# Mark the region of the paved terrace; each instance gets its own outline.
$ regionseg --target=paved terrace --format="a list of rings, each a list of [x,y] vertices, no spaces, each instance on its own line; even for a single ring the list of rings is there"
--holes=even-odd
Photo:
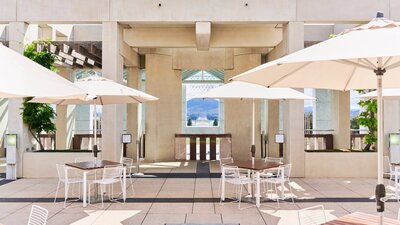
[[[218,192],[219,178],[218,162],[211,162],[209,166],[194,162],[167,162],[143,165],[143,170],[149,176],[145,178],[134,179],[135,194],[133,194],[128,186],[128,199],[126,204],[106,202],[104,209],[100,209],[93,207],[82,208],[81,203],[72,203],[65,210],[62,203],[52,203],[57,183],[57,179],[22,179],[9,183],[1,183],[0,190],[0,223],[7,225],[13,225],[26,224],[32,204],[36,204],[49,209],[49,224],[86,224],[110,224],[155,225],[169,223],[240,223],[241,225],[280,224],[297,225],[297,210],[314,205],[323,204],[329,220],[356,211],[375,214],[375,204],[372,198],[376,179],[292,179],[292,185],[294,193],[297,197],[293,205],[289,200],[282,203],[280,209],[275,210],[276,202],[267,202],[259,209],[252,207],[240,211],[235,203],[220,205]],[[387,203],[385,216],[392,218],[397,218],[397,212],[400,205],[396,202]],[[61,198],[63,191],[61,190],[59,197]],[[234,196],[229,191],[227,195]]]

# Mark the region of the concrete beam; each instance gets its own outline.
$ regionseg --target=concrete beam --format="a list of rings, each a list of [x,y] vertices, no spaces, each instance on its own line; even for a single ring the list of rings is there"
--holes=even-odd
[[[211,23],[209,22],[196,22],[196,42],[197,50],[203,51],[207,51],[210,47],[211,28]]]
[[[133,50],[126,42],[122,41],[121,44],[120,49],[120,53],[121,55],[124,59],[124,65],[127,67],[138,67],[139,65],[139,57],[138,53]]]
[[[183,1],[179,0],[159,1],[137,0],[50,0],[0,0],[0,22],[22,21],[31,22],[70,23],[99,23],[108,21],[146,23],[182,23],[193,24],[197,21],[208,21],[212,23],[263,22],[279,23],[291,21],[316,22],[368,22],[378,10],[384,11],[389,19],[400,20],[400,2],[396,0],[327,0],[322,3],[318,0],[249,0],[245,1],[237,0],[205,0],[201,1],[195,0],[189,0]]]
[[[124,30],[124,41],[128,44],[133,47],[158,48],[198,48],[202,44],[207,49],[207,35],[200,37],[204,40],[200,40],[196,32],[197,26],[193,27],[140,27]],[[240,48],[263,47],[272,47],[278,44],[282,39],[282,30],[268,25],[246,26],[241,25],[237,26],[225,26],[219,25],[212,27],[212,31],[208,47],[213,48],[225,48],[236,47]],[[204,43],[197,43],[200,42],[204,41]]]

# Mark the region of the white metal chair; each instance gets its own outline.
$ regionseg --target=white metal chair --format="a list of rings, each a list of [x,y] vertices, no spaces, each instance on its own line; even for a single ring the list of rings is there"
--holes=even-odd
[[[233,184],[235,188],[236,192],[236,200],[233,202],[239,202],[239,209],[243,209],[241,207],[241,200],[243,189],[243,185],[253,184],[253,180],[246,176],[241,176],[238,167],[232,167],[226,166],[224,167],[225,173],[225,182],[228,183]],[[220,204],[222,204],[222,199],[220,199]]]
[[[299,224],[302,225],[318,225],[322,224],[326,222],[326,217],[324,207],[323,205],[318,205],[316,206],[310,207],[302,209],[298,211],[298,216]]]
[[[133,179],[132,169],[134,166],[134,161],[133,159],[124,157],[122,161],[123,165],[125,165],[127,176],[129,175],[130,179],[129,178],[130,182],[132,191],[132,194],[134,194]]]
[[[113,187],[115,183],[120,183],[122,192],[123,192],[127,191],[123,189],[122,177],[123,169],[124,169],[122,163],[121,165],[111,166],[105,166],[103,170],[103,172],[102,179],[98,180],[95,180],[89,183],[89,191],[91,186],[92,185],[96,184],[100,185],[102,209],[104,206],[104,195],[105,191],[103,186],[109,186],[109,192],[108,190],[109,199],[110,201],[114,201],[117,199],[113,198],[114,193],[114,189]],[[90,197],[89,199],[89,205],[90,203]]]
[[[399,198],[400,186],[400,167],[398,166],[396,166],[394,170],[394,178],[395,176],[394,183],[395,193],[395,197],[397,200],[397,202],[400,202]]]
[[[278,206],[279,208],[279,201],[277,185],[280,185],[282,194],[284,194],[285,187],[285,183],[288,183],[289,189],[291,196],[292,201],[294,204],[294,199],[292,189],[290,185],[290,184],[291,164],[280,165],[277,171],[276,177],[272,177],[262,178],[261,181],[263,183],[270,184],[274,186],[275,190],[276,198]],[[283,197],[285,196],[280,196]]]
[[[264,161],[265,159],[265,163],[266,162],[283,163],[283,158],[278,157],[280,158],[272,157],[265,157]]]
[[[31,209],[29,218],[28,223],[28,225],[45,225],[47,222],[48,214],[48,210],[42,207],[35,205],[33,205]]]
[[[56,164],[58,176],[59,180],[58,179],[57,189],[55,195],[54,203],[56,203],[56,201],[61,182],[62,183],[64,184],[64,208],[66,207],[67,199],[68,201],[68,196],[69,186],[71,185],[78,184],[79,186],[79,198],[80,196],[80,184],[84,182],[83,181],[81,178],[77,177],[69,177],[69,173],[68,172],[69,168],[64,165],[60,164]]]
[[[394,166],[391,164],[389,156],[384,156],[384,164],[385,170],[384,175],[388,175],[389,177],[389,184],[390,186],[391,182],[395,177],[395,175]]]

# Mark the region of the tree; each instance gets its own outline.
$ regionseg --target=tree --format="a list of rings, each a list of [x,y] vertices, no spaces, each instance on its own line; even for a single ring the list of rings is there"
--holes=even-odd
[[[364,141],[366,145],[363,150],[365,151],[369,151],[371,147],[372,146],[376,143],[377,139],[376,135],[377,129],[377,120],[376,116],[377,110],[377,104],[376,100],[372,99],[368,99],[370,100],[362,100],[357,104],[361,107],[361,111],[360,113],[356,118],[357,124],[363,126],[367,127],[369,131],[364,137]],[[365,93],[372,91],[370,90],[359,90],[358,92],[362,94]]]
[[[190,117],[187,122],[187,126],[192,126],[192,119]]]
[[[48,133],[57,130],[53,121],[56,115],[53,109],[49,104],[35,103],[28,103],[33,98],[25,98],[22,104],[22,115],[23,121],[28,127],[29,132],[31,133],[35,140],[39,143],[41,150],[44,150],[44,147],[40,139],[40,135],[43,131]],[[42,41],[37,41],[39,42],[34,42],[26,46],[24,53],[24,55],[32,60],[45,67],[53,71],[56,71],[56,67],[54,65],[56,59],[55,56],[46,49],[50,42]],[[44,51],[37,51],[38,47],[42,48]]]
[[[213,124],[213,126],[218,126],[218,119],[214,119]]]

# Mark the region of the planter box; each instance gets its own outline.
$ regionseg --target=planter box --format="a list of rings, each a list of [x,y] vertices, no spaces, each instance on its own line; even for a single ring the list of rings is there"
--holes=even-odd
[[[23,178],[54,178],[58,177],[56,168],[56,164],[63,164],[67,163],[74,162],[76,157],[90,157],[94,155],[90,152],[65,152],[24,152],[23,155],[23,175],[22,173]],[[99,153],[99,158],[102,155]]]
[[[305,177],[308,178],[375,178],[377,177],[377,152],[305,152]]]

